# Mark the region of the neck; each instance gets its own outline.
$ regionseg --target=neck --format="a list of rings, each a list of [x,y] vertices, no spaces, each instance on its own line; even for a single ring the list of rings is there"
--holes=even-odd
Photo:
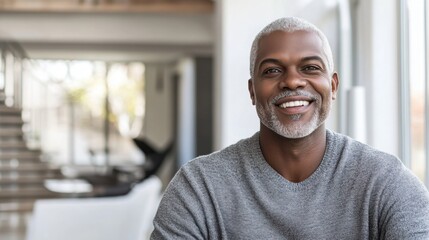
[[[288,180],[294,182],[300,182],[306,179],[316,170],[323,158],[326,145],[326,130],[323,124],[309,135],[303,138],[293,139],[286,138],[279,135],[261,124],[260,137],[260,145],[264,158],[271,167]]]

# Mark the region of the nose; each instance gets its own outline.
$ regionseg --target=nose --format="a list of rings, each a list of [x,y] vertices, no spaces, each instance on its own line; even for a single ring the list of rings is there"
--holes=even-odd
[[[279,83],[279,87],[282,89],[287,89],[294,90],[299,88],[303,88],[306,86],[307,82],[304,77],[300,75],[298,71],[294,70],[290,70],[286,72],[286,73],[282,78]]]

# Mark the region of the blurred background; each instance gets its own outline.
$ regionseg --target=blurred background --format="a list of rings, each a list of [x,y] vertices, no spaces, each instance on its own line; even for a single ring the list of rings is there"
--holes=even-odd
[[[145,229],[138,229],[140,239],[146,239],[150,230],[150,222],[162,191],[180,166],[193,158],[222,148],[251,135],[259,129],[259,122],[247,90],[250,47],[254,37],[269,22],[284,16],[299,16],[315,24],[326,34],[331,44],[340,81],[339,94],[327,124],[329,128],[399,157],[425,184],[429,187],[429,71],[429,5],[423,0],[129,0],[0,0],[0,239],[12,240],[31,239],[49,239],[40,235],[57,227],[42,228],[48,210],[42,206],[74,199],[72,210],[91,202],[103,201],[103,214],[111,212],[111,216],[91,214],[96,223],[91,230],[107,231],[102,219],[117,219],[109,200],[129,201],[144,184],[155,178],[161,181],[152,195],[157,197],[141,215],[147,215]],[[62,216],[72,224],[80,222],[86,215]]]

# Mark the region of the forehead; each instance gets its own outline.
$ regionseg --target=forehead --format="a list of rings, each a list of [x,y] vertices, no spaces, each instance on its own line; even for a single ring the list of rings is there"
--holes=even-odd
[[[256,62],[257,64],[261,61],[266,58],[271,58],[286,57],[290,58],[294,57],[298,57],[300,58],[310,56],[318,56],[322,58],[326,65],[326,58],[323,52],[323,46],[322,41],[316,33],[307,31],[303,31],[298,31],[291,32],[279,31],[275,31],[267,35],[263,36],[260,40],[258,44],[258,49],[256,57]]]

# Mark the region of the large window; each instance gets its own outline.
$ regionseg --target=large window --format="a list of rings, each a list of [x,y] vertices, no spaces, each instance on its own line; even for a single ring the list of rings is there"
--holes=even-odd
[[[36,148],[41,148],[46,156],[57,164],[100,165],[117,165],[131,163],[141,163],[142,159],[141,152],[133,145],[132,138],[137,136],[141,132],[144,115],[144,79],[145,65],[140,62],[105,62],[54,60],[27,60],[25,66],[23,97],[26,121],[30,123],[26,128],[27,142]]]
[[[403,157],[413,172],[423,181],[429,186],[429,165],[428,142],[429,141],[428,130],[429,115],[428,108],[428,58],[428,19],[428,8],[424,0],[407,0],[403,6],[405,9],[403,19],[404,19],[403,30],[403,41],[407,44],[403,44],[404,59],[408,60],[403,62],[403,68],[405,73],[402,80],[403,121],[403,149],[408,150],[404,152]]]

